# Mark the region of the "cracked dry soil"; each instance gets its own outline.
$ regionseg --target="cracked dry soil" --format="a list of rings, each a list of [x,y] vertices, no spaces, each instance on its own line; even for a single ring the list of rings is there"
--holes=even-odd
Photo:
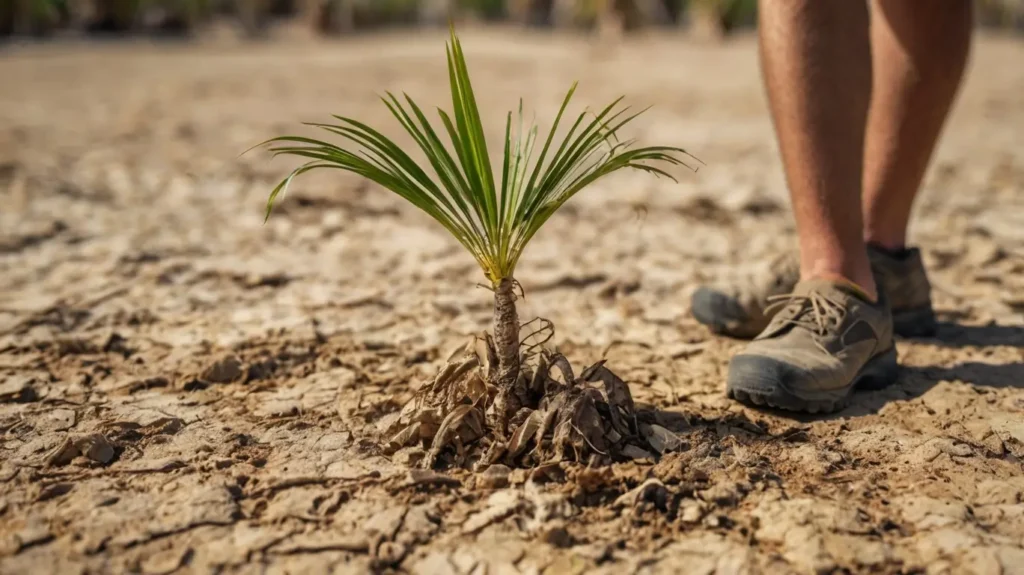
[[[742,408],[722,396],[726,360],[742,343],[710,336],[688,316],[688,295],[703,281],[732,278],[793,244],[793,231],[750,38],[712,47],[651,35],[601,49],[569,36],[471,30],[462,36],[491,137],[500,137],[506,112],[523,96],[543,123],[550,120],[571,80],[581,80],[580,101],[597,106],[623,93],[636,106],[654,105],[634,128],[641,141],[685,146],[709,165],[677,185],[631,173],[613,178],[575,199],[534,241],[517,273],[527,293],[519,314],[553,320],[558,349],[579,366],[605,359],[629,384],[638,405],[655,412],[664,454],[592,470],[567,464],[481,473],[410,471],[422,453],[410,448],[385,456],[378,431],[467,335],[487,328],[492,304],[471,258],[426,217],[355,178],[313,176],[297,184],[266,226],[260,221],[267,192],[291,164],[238,153],[260,140],[342,112],[397,131],[374,93],[404,89],[425,104],[447,105],[442,32],[376,35],[339,42],[250,46],[117,44],[12,48],[0,60],[0,453],[0,573],[666,573],[851,572],[1024,573],[1024,145],[1024,43],[994,38],[979,39],[965,88],[929,174],[912,227],[932,273],[942,326],[937,338],[898,343],[904,371],[898,386],[857,396],[851,407],[833,417],[803,418]]]

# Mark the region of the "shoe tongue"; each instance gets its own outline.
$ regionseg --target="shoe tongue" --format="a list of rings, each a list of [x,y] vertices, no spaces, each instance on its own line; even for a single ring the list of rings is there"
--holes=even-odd
[[[816,279],[810,279],[799,282],[794,289],[794,293],[800,295],[807,295],[814,291],[827,295],[830,294],[840,294],[857,298],[865,302],[870,302],[870,300],[865,292],[858,286],[852,282],[842,280]]]

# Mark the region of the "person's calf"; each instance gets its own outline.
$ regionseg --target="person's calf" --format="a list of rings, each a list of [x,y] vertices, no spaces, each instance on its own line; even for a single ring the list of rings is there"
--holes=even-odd
[[[759,46],[768,101],[785,170],[800,246],[802,279],[849,283],[872,302],[878,297],[864,248],[861,201],[865,126],[871,94],[871,63],[867,6],[862,2],[823,2],[819,0],[761,0],[759,7]]]
[[[972,9],[970,0],[941,0],[929,5],[928,10],[921,10],[918,3],[908,0],[873,0],[871,14],[872,92],[864,146],[862,208],[865,241],[890,249],[905,247],[908,225],[914,200],[920,188],[922,179],[962,79],[968,55],[972,27]]]
[[[862,298],[871,302],[876,302],[878,298],[877,287],[866,250],[862,246],[858,249],[841,249],[835,246],[821,246],[812,244],[814,250],[801,249],[801,280],[825,280],[839,284],[844,284],[857,291]]]

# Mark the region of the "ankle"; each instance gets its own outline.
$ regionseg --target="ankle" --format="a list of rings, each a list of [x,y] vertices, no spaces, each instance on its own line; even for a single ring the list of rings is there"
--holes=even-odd
[[[820,264],[808,266],[801,265],[801,280],[824,280],[846,285],[858,291],[864,298],[872,303],[878,303],[878,291],[870,266],[866,259],[861,265],[847,266],[832,266]]]
[[[865,243],[875,249],[888,254],[896,255],[905,253],[907,245],[905,233],[896,233],[886,234],[871,230],[867,230],[864,235],[864,239]]]
[[[883,244],[873,241],[868,241],[867,246],[874,251],[895,260],[904,260],[913,250],[908,249],[905,243],[900,243],[899,245],[889,244]]]
[[[838,276],[820,277],[815,278],[829,281],[839,285],[845,286],[856,292],[863,299],[873,304],[877,304],[879,299],[878,296],[877,287],[872,279],[869,285],[864,285],[864,283],[855,281],[843,276]]]

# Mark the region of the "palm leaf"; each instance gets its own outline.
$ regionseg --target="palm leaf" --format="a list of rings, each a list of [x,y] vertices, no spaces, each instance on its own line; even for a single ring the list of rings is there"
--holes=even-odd
[[[682,158],[697,159],[680,148],[661,146],[633,148],[631,141],[620,141],[617,134],[640,114],[621,107],[621,97],[594,114],[585,111],[577,116],[560,143],[555,138],[577,87],[573,84],[563,101],[536,160],[533,155],[537,134],[536,125],[524,126],[521,102],[514,136],[512,114],[507,114],[499,183],[490,161],[483,127],[460,41],[452,28],[447,58],[453,112],[437,111],[450,144],[446,146],[420,107],[406,94],[404,103],[389,92],[382,101],[426,157],[427,166],[419,166],[401,147],[376,130],[354,119],[335,115],[338,124],[307,123],[343,139],[345,147],[306,137],[282,136],[264,142],[275,155],[291,155],[308,159],[277,185],[268,198],[266,213],[268,219],[278,196],[285,193],[293,178],[309,171],[323,168],[338,169],[358,174],[399,195],[440,223],[471,253],[494,285],[511,276],[526,246],[546,221],[575,194],[604,176],[622,169],[635,169],[674,179],[666,168],[676,166],[690,167]]]

